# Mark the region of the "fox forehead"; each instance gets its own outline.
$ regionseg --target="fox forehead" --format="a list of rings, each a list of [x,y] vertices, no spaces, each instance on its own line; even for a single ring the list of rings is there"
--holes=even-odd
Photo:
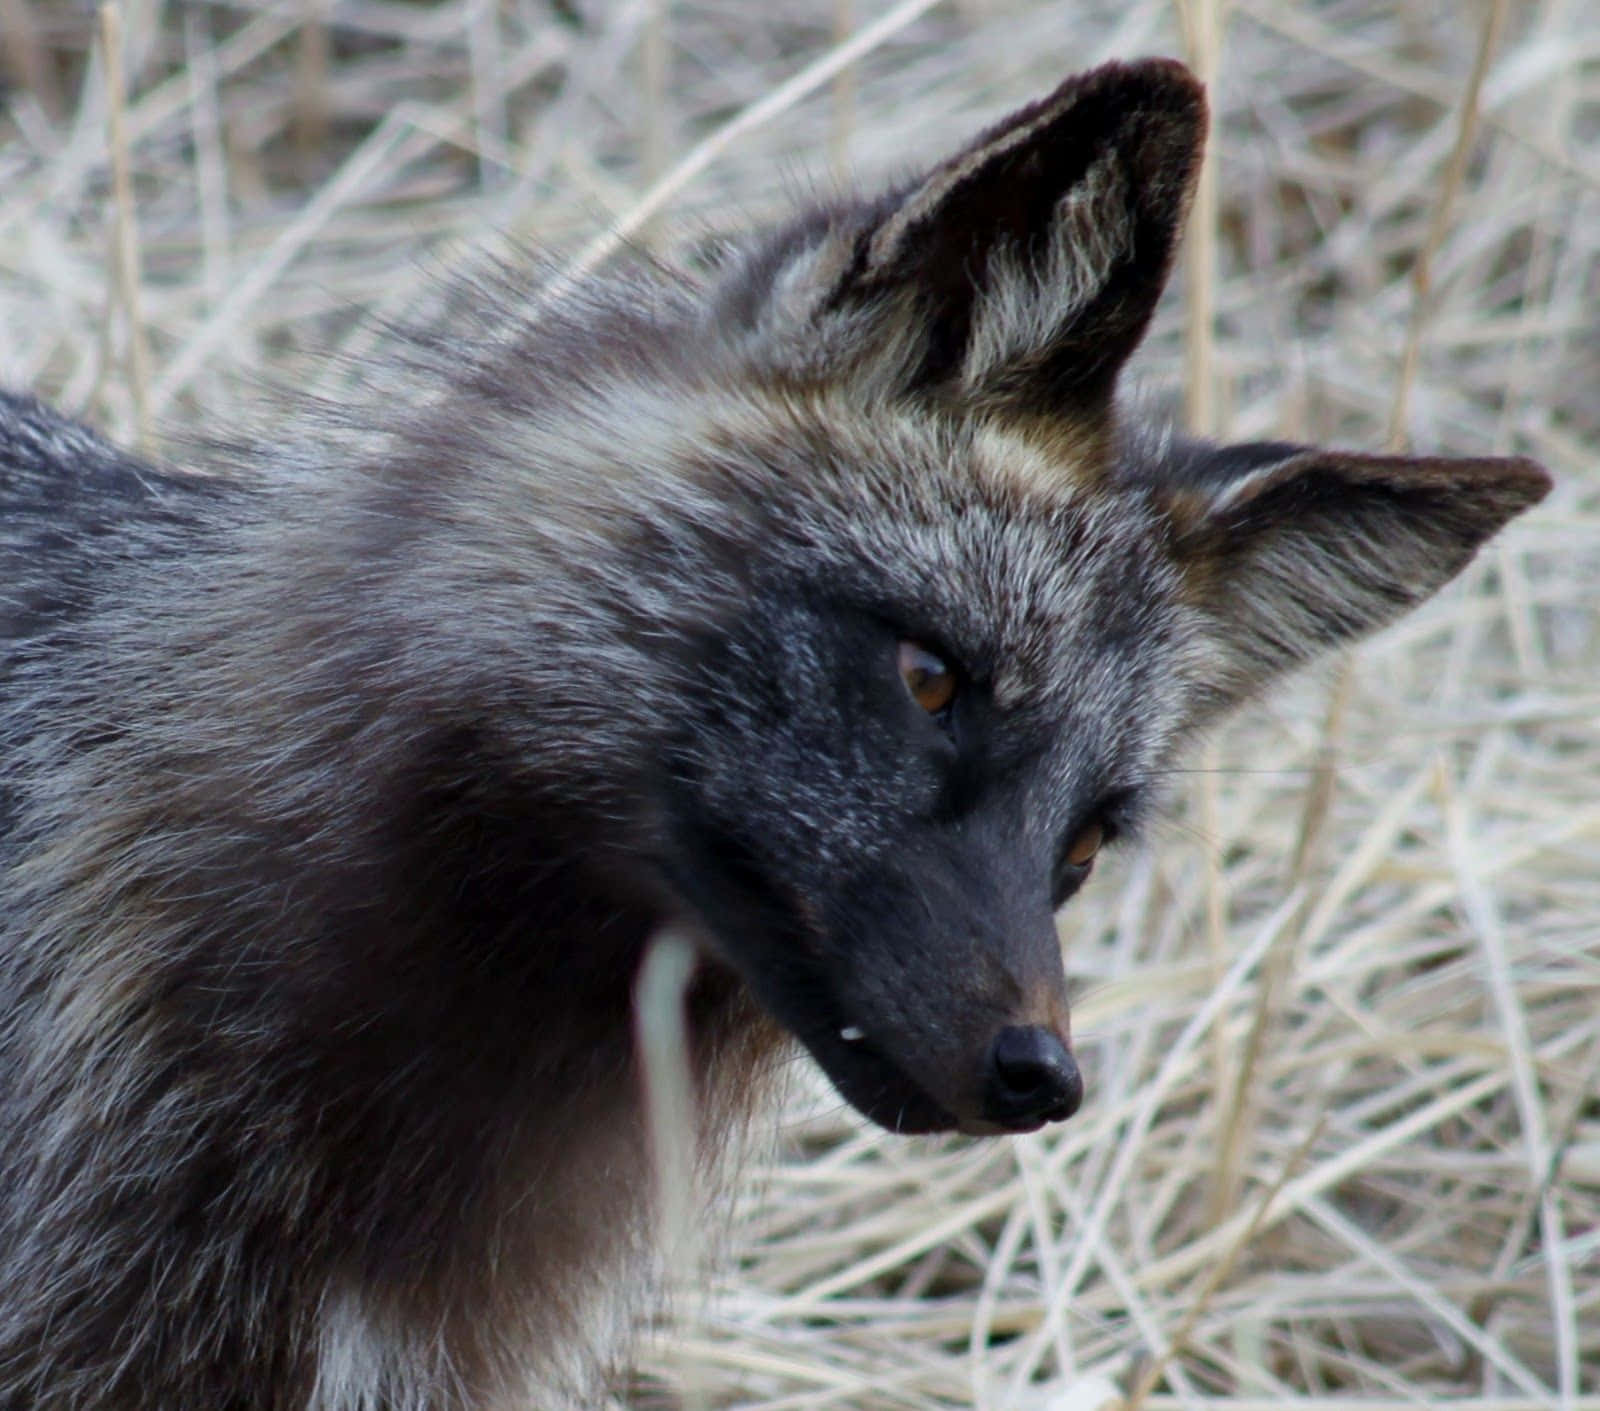
[[[1179,573],[1165,546],[1162,522],[1142,491],[1112,486],[1103,429],[1086,428],[1074,448],[1062,431],[1048,441],[992,418],[832,396],[808,396],[744,410],[720,431],[721,454],[699,461],[693,477],[739,484],[769,519],[770,569],[817,592],[878,613],[894,627],[956,657],[956,666],[982,683],[1000,709],[1057,723],[1088,712],[1129,711],[1140,694],[1159,709],[1156,675],[1174,672],[1173,652],[1186,638]]]

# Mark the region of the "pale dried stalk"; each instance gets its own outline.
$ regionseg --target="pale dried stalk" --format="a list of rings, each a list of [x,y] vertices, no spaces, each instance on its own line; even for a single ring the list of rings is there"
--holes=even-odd
[[[329,0],[301,0],[301,20],[296,58],[295,87],[294,138],[303,158],[310,159],[324,146],[328,131],[329,95],[329,34],[324,10]]]
[[[1253,1215],[1200,1282],[1198,1288],[1186,1298],[1185,1312],[1162,1350],[1148,1362],[1125,1402],[1122,1411],[1142,1411],[1155,1387],[1171,1373],[1174,1361],[1187,1347],[1192,1334],[1220,1288],[1226,1283],[1242,1255],[1251,1245],[1267,1213],[1290,1179],[1297,1174],[1317,1144],[1326,1126],[1325,1116],[1315,1124],[1270,1186],[1265,1189],[1256,1203]]]
[[[695,1192],[698,1145],[696,1100],[685,1004],[699,958],[692,942],[677,932],[666,931],[652,938],[633,988],[636,1040],[655,1188],[655,1206],[669,1290],[686,1290],[694,1286],[700,1258],[699,1224],[702,1214]],[[685,1411],[695,1411],[704,1404],[692,1366],[685,1363],[682,1393]]]
[[[1408,412],[1424,335],[1431,313],[1433,261],[1447,233],[1454,203],[1461,187],[1478,124],[1482,89],[1508,10],[1508,0],[1490,0],[1474,62],[1462,99],[1455,138],[1426,236],[1417,253],[1412,269],[1412,304],[1389,423],[1388,439],[1391,449],[1402,450],[1408,443]]]
[[[1197,436],[1212,436],[1219,430],[1216,392],[1217,382],[1214,335],[1218,204],[1216,173],[1219,159],[1220,132],[1212,129],[1196,184],[1187,228],[1185,254],[1187,302],[1185,332],[1185,417],[1189,430]],[[1223,38],[1223,0],[1179,0],[1190,65],[1209,91],[1215,88]]]
[[[0,68],[10,73],[13,82],[33,95],[48,115],[58,113],[61,106],[60,93],[40,39],[39,32],[27,0],[0,0]]]
[[[142,311],[139,237],[125,124],[122,24],[120,6],[113,1],[100,6],[100,31],[107,96],[108,143],[113,173],[114,213],[114,264],[117,294],[127,322],[127,373],[134,406],[137,445],[148,451],[152,443],[149,357]]]
[[[832,168],[837,178],[846,177],[850,139],[855,127],[857,92],[859,77],[857,64],[851,64],[840,71],[834,79],[832,87],[832,108],[829,138],[829,154]],[[834,0],[833,23],[833,42],[836,47],[844,45],[855,27],[855,0]]]
[[[660,179],[667,166],[669,114],[668,92],[670,67],[667,0],[650,0],[642,32],[642,60],[645,101],[645,134],[643,154],[643,169],[646,181],[653,184]]]

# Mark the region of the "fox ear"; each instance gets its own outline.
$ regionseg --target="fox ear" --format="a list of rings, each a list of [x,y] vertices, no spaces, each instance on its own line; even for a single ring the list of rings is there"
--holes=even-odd
[[[1206,715],[1249,694],[1276,674],[1306,661],[1328,648],[1383,626],[1429,595],[1462,570],[1489,537],[1548,492],[1551,479],[1529,459],[1450,459],[1346,454],[1271,443],[1223,447],[1183,442],[1158,474],[1156,494],[1169,519],[1174,549],[1191,601],[1209,619],[1213,644],[1222,658],[1216,698]]]
[[[1048,413],[1107,400],[1118,370],[1143,335],[1165,282],[1200,158],[1206,120],[1204,90],[1176,61],[1108,65],[1068,80],[1046,99],[1014,113],[920,180],[864,207],[813,216],[768,252],[769,313],[797,351],[806,332],[826,354],[825,375],[860,379],[888,393],[954,394]]]

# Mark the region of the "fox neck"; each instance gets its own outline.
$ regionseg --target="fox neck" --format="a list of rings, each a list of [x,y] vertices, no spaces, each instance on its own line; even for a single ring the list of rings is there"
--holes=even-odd
[[[545,1360],[612,1326],[618,1349],[655,1284],[648,1149],[632,1035],[631,982],[658,918],[596,855],[539,858],[536,868],[498,874],[485,861],[522,851],[530,837],[489,839],[477,819],[460,825],[479,834],[474,863],[454,887],[413,858],[413,897],[452,898],[445,910],[423,917],[404,948],[410,971],[368,1011],[383,1018],[328,1059],[361,1072],[357,1102],[381,1092],[392,1136],[368,1127],[369,1151],[352,1151],[332,1164],[338,1172],[387,1167],[399,1180],[373,1201],[365,1266],[355,1271],[381,1326],[441,1328],[455,1376],[489,1394],[513,1394],[521,1379],[561,1387],[569,1373]],[[701,1115],[701,1168],[711,1193],[728,1173],[725,1158],[768,1085],[764,1078],[781,1040],[731,971],[708,961],[690,990],[689,1011]],[[574,1382],[564,1390],[579,1404],[591,1393]],[[431,1250],[426,1276],[419,1278],[418,1250]],[[392,1081],[400,1064],[411,1066],[405,1083]],[[396,1148],[409,1125],[407,1160]],[[500,966],[482,959],[496,952],[508,957]]]
[[[84,994],[102,1022],[72,1042],[95,1048],[86,1060],[62,1055],[57,1072],[101,1071],[114,1127],[85,1128],[78,1139],[137,1169],[148,1150],[171,1149],[162,1187],[202,1207],[221,1181],[237,1204],[235,1224],[285,1247],[260,1267],[293,1272],[294,1287],[260,1289],[258,1297],[302,1309],[292,1378],[317,1406],[337,1407],[337,1356],[379,1364],[398,1404],[455,1404],[440,1393],[408,1402],[399,1390],[434,1375],[492,1404],[524,1385],[557,1386],[572,1404],[589,1404],[555,1351],[594,1343],[595,1305],[629,1289],[628,1307],[610,1310],[619,1329],[651,1294],[650,1177],[632,1034],[631,990],[638,961],[664,914],[648,880],[602,837],[604,806],[589,831],[576,811],[540,804],[536,790],[495,784],[493,771],[367,761],[362,788],[324,773],[305,795],[304,823],[279,815],[275,836],[264,837],[265,803],[215,777],[181,797],[149,795],[119,820],[120,841],[78,836],[82,876],[102,877],[105,847],[140,872],[113,933],[96,924],[103,903],[88,880],[60,921],[96,938],[82,953]],[[707,1171],[761,1096],[777,1037],[730,971],[708,962],[689,997]],[[107,1308],[149,1286],[145,1236],[118,1226],[99,1289]],[[188,1258],[197,1267],[235,1259],[197,1224]],[[160,830],[181,808],[187,842],[180,856]],[[270,1152],[240,1134],[272,1132]],[[315,841],[339,833],[318,863]],[[163,1061],[125,1059],[143,1048]]]

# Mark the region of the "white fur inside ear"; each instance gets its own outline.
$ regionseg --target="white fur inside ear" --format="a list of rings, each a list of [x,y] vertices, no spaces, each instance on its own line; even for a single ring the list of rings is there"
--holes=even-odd
[[[1232,479],[1207,487],[1204,493],[1205,518],[1211,520],[1221,517],[1253,498],[1266,480],[1277,475],[1288,462],[1284,460],[1255,468]]]
[[[1057,203],[1042,256],[1029,257],[1029,252],[1006,246],[994,250],[985,273],[985,289],[974,305],[974,317],[962,373],[967,386],[977,386],[996,371],[1020,365],[1048,351],[1066,325],[1089,304],[1106,283],[1117,260],[1129,253],[1133,237],[1131,192],[1120,164],[1109,154],[1097,160]]]

